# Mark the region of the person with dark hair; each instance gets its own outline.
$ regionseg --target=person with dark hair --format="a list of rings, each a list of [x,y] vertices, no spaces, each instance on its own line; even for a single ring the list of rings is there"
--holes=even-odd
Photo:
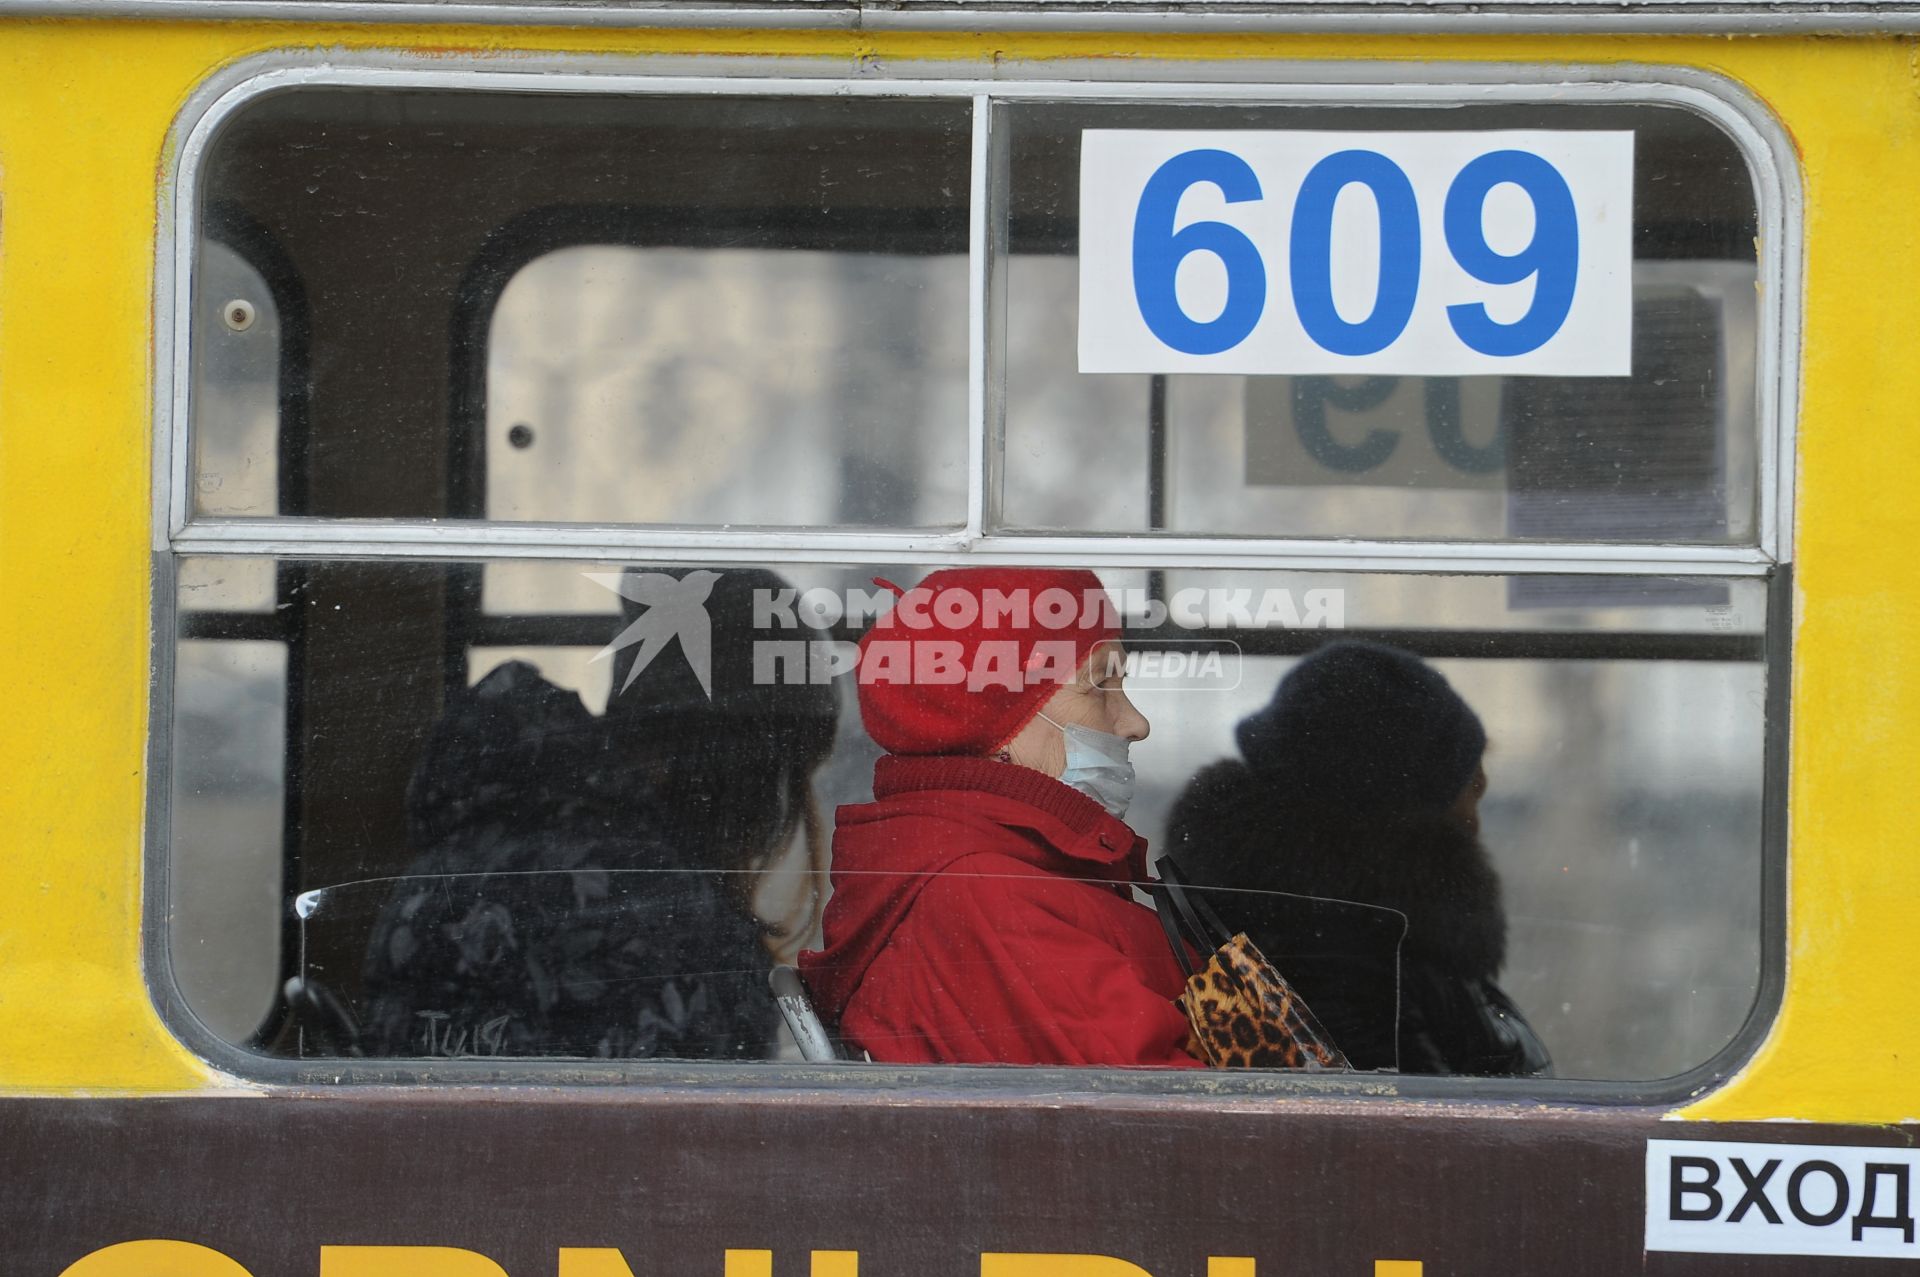
[[[1239,758],[1213,763],[1191,779],[1168,820],[1168,854],[1196,885],[1230,889],[1204,893],[1229,927],[1245,930],[1294,985],[1355,1068],[1434,1074],[1542,1075],[1552,1067],[1544,1045],[1496,981],[1505,959],[1506,923],[1498,874],[1478,834],[1487,736],[1477,715],[1440,673],[1412,654],[1380,644],[1342,640],[1307,655],[1281,681],[1267,706],[1238,724]]]
[[[831,685],[758,680],[754,640],[825,637],[802,629],[756,635],[752,596],[788,587],[771,571],[626,572],[618,584],[625,603],[607,711],[598,717],[523,661],[505,664],[454,699],[430,736],[408,790],[409,836],[420,854],[391,892],[365,961],[366,1017],[361,1034],[365,1054],[711,1058],[767,1056],[775,1044],[777,1012],[767,990],[768,972],[812,930],[818,916],[819,890],[791,918],[768,920],[756,913],[754,895],[764,871],[804,838],[814,879],[823,878],[825,848],[811,778],[833,747],[838,708]]]
[[[1131,885],[1145,881],[1146,844],[1123,820],[1134,781],[1128,746],[1148,735],[1148,725],[1124,694],[1118,626],[1111,601],[1091,571],[962,567],[934,572],[902,598],[861,640],[858,685],[863,722],[887,755],[875,765],[873,802],[838,810],[823,948],[801,957],[801,969],[821,1010],[852,1046],[886,1062],[1153,1065],[1199,1066],[1187,1050],[1188,1020],[1175,1003],[1184,979],[1153,912],[1131,899]]]

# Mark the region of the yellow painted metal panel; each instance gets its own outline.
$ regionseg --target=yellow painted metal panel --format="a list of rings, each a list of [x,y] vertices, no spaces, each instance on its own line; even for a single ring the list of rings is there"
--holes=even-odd
[[[1920,858],[1910,850],[1920,744],[1920,574],[1912,480],[1920,471],[1920,433],[1907,421],[1920,396],[1920,364],[1908,346],[1920,328],[1920,245],[1910,210],[1920,203],[1920,95],[1911,40],[1834,38],[881,36],[860,33],[426,29],[22,21],[0,23],[0,652],[5,654],[6,712],[0,719],[0,1091],[186,1091],[224,1084],[173,1041],[148,1003],[140,970],[139,907],[147,654],[151,299],[155,202],[170,124],[193,87],[219,66],[271,48],[353,46],[507,57],[519,50],[831,56],[850,60],[1116,58],[1382,59],[1675,64],[1717,71],[1745,84],[1783,118],[1801,154],[1808,207],[1805,342],[1799,438],[1798,617],[1794,697],[1789,984],[1770,1040],[1739,1077],[1689,1110],[1687,1116],[1882,1122],[1920,1119],[1920,1024],[1908,996],[1920,979]]]

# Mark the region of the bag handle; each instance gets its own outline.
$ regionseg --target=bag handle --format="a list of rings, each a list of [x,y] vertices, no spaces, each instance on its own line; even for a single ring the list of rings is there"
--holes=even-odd
[[[1197,947],[1208,950],[1215,949],[1231,941],[1234,931],[1225,924],[1206,901],[1190,890],[1191,885],[1184,872],[1169,856],[1158,861],[1159,881]]]
[[[1216,950],[1231,939],[1231,934],[1209,906],[1190,897],[1184,875],[1170,858],[1163,857],[1158,864],[1160,878],[1149,886],[1164,933],[1185,976],[1190,980],[1197,972],[1187,943],[1204,952]]]
[[[1196,914],[1202,926],[1202,933],[1207,939],[1211,947],[1217,948],[1231,942],[1238,929],[1229,926],[1220,918],[1207,899],[1204,890],[1191,894],[1187,889],[1190,885],[1183,870],[1169,857],[1163,857],[1160,863],[1162,875],[1173,883],[1173,889],[1183,902],[1183,907]]]
[[[1155,911],[1184,979],[1191,980],[1196,973],[1190,950],[1181,935],[1178,923],[1168,902],[1168,892],[1162,883],[1154,883],[1148,888],[1154,899]]]

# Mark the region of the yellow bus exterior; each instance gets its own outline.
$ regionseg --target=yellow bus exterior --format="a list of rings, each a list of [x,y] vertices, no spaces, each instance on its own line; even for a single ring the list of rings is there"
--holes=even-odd
[[[1785,353],[1798,398],[1785,423],[1796,474],[1785,994],[1765,1041],[1726,1083],[1660,1114],[1688,1126],[1767,1121],[1884,1126],[1920,1122],[1919,859],[1912,851],[1920,791],[1920,513],[1920,433],[1910,420],[1920,397],[1920,221],[1920,38],[1903,34],[1159,34],[1115,31],[975,32],[363,24],[71,18],[0,12],[0,652],[7,686],[0,749],[0,1094],[23,1097],[229,1096],[236,1105],[271,1088],[212,1069],[178,1041],[155,1011],[142,970],[142,889],[152,601],[156,238],[177,119],[195,88],[224,67],[273,51],[370,51],[505,67],[529,53],[831,59],[850,66],[948,60],[1033,64],[1082,59],[1689,68],[1736,82],[1776,115],[1795,147],[1805,220],[1799,347]]]

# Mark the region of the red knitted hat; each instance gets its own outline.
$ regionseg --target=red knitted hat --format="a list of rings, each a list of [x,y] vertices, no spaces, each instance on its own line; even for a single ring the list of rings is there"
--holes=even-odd
[[[911,590],[902,591],[895,607],[876,621],[859,643],[858,694],[863,721],[872,739],[890,753],[912,755],[984,755],[1001,746],[1023,727],[1059,688],[1069,682],[1099,643],[1120,638],[1116,608],[1095,574],[1087,570],[979,567],[936,570]]]

